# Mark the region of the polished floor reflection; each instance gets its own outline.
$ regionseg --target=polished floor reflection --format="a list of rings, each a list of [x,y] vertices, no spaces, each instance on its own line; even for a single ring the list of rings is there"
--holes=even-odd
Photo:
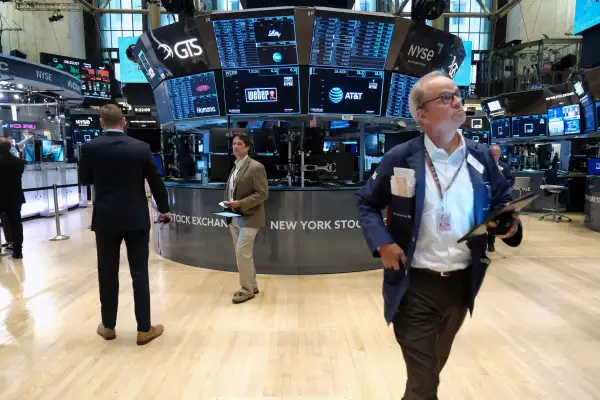
[[[136,347],[133,303],[125,252],[122,257],[120,306],[116,341],[106,342],[95,334],[99,313],[94,237],[88,229],[90,210],[76,210],[63,218],[63,232],[72,236],[70,241],[48,242],[54,234],[54,220],[42,219],[25,222],[25,260],[0,259],[0,399],[302,399],[401,399],[405,374],[401,353],[382,317],[381,271],[340,275],[291,277],[260,276],[261,292],[255,300],[238,306],[231,303],[231,293],[238,287],[236,274],[210,271],[176,264],[152,254],[151,259],[153,322],[165,324],[165,335],[146,347]],[[511,250],[500,243],[473,316],[461,330],[442,378],[440,398],[461,400],[600,399],[600,235],[584,229],[580,220],[571,224],[544,222],[524,216],[527,235],[523,247]]]

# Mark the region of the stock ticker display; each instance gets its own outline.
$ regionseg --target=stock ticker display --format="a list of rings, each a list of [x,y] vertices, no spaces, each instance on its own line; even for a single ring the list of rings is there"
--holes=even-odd
[[[297,67],[284,68],[244,69],[223,71],[223,81],[226,112],[229,115],[267,114],[300,114],[300,108],[299,71]]]
[[[412,118],[410,113],[409,102],[409,95],[412,88],[418,80],[418,78],[396,73],[393,73],[391,80],[388,98],[388,102],[386,112],[386,117],[403,118],[409,119]]]
[[[492,134],[492,140],[499,139],[509,139],[511,134],[510,129],[510,118],[500,118],[502,119],[493,120],[490,122]]]
[[[218,51],[223,69],[294,65],[298,64],[294,18],[293,16],[268,16],[257,18],[232,19],[224,20],[214,20],[213,24]]]
[[[359,17],[355,15],[344,15],[340,13],[334,13],[334,15],[316,15],[315,20],[310,60],[310,64],[314,66],[324,66],[346,68],[371,69],[384,69],[394,26],[394,18],[386,19],[388,22],[374,20],[363,16]]]
[[[213,71],[189,76],[167,80],[167,86],[173,120],[180,120],[216,116],[220,115],[215,78]]]
[[[68,73],[82,81],[82,93],[84,97],[100,99],[111,99],[111,81],[109,71],[103,67],[93,66],[84,60],[45,53],[40,53],[40,63],[46,65],[50,66]]]
[[[512,137],[515,138],[540,137],[547,136],[548,132],[547,115],[537,114],[536,115],[516,116],[512,117]]]
[[[309,79],[309,114],[342,114],[365,115],[381,115],[381,103],[384,72],[383,71],[318,68],[311,67]]]

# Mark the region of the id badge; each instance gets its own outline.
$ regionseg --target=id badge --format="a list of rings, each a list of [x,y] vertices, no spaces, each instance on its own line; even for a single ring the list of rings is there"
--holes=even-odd
[[[451,216],[450,212],[438,211],[437,216],[437,225],[438,233],[443,234],[448,234],[450,233],[452,229],[451,222]]]

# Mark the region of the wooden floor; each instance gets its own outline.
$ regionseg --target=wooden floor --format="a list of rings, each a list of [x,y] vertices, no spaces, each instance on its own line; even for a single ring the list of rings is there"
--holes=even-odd
[[[252,302],[232,306],[230,295],[237,287],[237,275],[189,267],[151,256],[151,274],[153,322],[165,324],[165,335],[146,347],[135,346],[135,323],[130,282],[124,251],[122,257],[120,306],[116,341],[105,342],[94,333],[100,319],[93,234],[88,230],[89,210],[72,211],[63,220],[64,232],[71,235],[71,241],[47,242],[53,234],[53,219],[39,219],[25,223],[25,258],[21,263],[8,258],[0,259],[0,399],[313,399],[401,399],[406,374],[400,351],[382,315],[381,272],[299,277],[260,276],[261,294]],[[499,244],[472,319],[468,319],[458,336],[448,364],[442,375],[440,398],[461,400],[600,399],[600,235],[584,229],[581,222],[555,224],[524,216],[527,235],[522,248],[511,249]]]

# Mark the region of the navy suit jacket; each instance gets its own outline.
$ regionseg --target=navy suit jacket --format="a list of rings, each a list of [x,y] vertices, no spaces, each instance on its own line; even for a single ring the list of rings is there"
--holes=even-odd
[[[386,153],[375,174],[358,193],[359,220],[368,246],[375,257],[380,257],[378,248],[385,244],[397,243],[406,253],[406,263],[400,270],[384,269],[383,291],[385,319],[388,323],[392,322],[400,306],[403,297],[410,283],[410,268],[413,257],[424,207],[426,172],[424,153],[424,135],[397,146]],[[501,174],[487,146],[477,143],[465,138],[468,168],[474,191],[474,226],[484,222],[491,210],[496,210],[512,200],[510,184]],[[490,259],[486,256],[487,242],[486,234],[467,241],[472,253],[472,273],[469,309],[472,314],[476,296],[483,281]],[[410,168],[415,171],[416,183],[415,198],[405,198],[391,195],[390,181],[394,167]],[[513,237],[504,240],[506,244],[513,247],[518,246],[522,239],[522,230],[519,223],[519,230]],[[382,217],[382,210],[389,205],[392,207],[391,220],[387,227]],[[474,165],[478,163],[484,168],[480,173]],[[477,160],[469,162],[469,156]]]
[[[509,183],[511,186],[514,184],[514,180],[515,180],[511,173],[509,165],[502,162],[498,162],[498,166],[501,171],[501,172],[504,177]]]

